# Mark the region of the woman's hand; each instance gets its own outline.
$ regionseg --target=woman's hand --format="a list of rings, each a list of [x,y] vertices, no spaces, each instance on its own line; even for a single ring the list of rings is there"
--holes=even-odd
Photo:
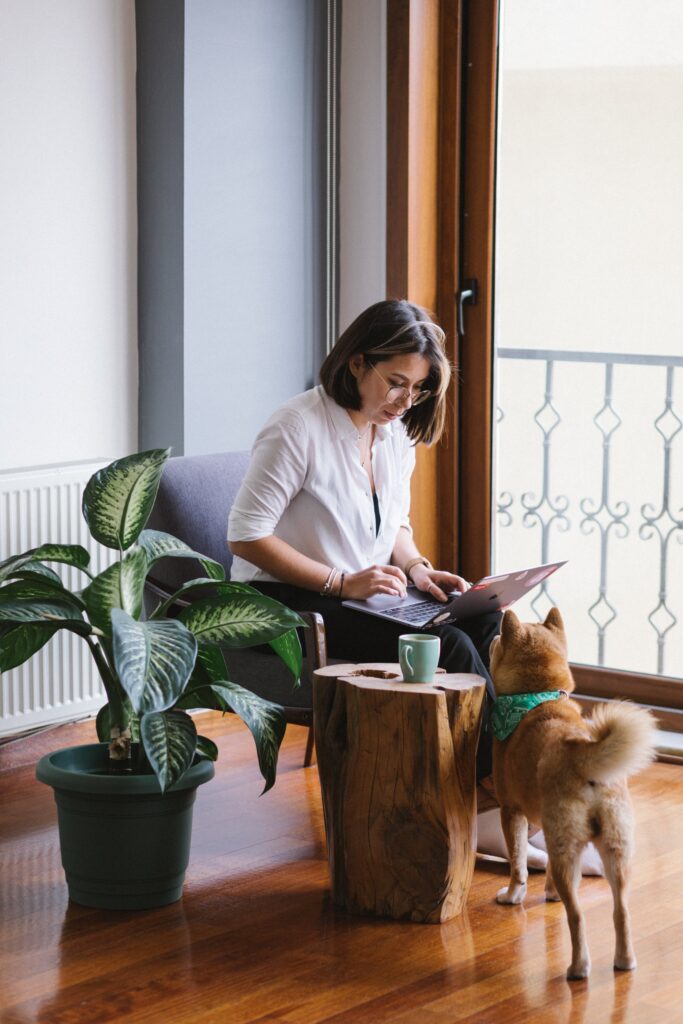
[[[411,570],[411,580],[418,589],[443,602],[447,601],[449,593],[455,591],[463,592],[469,589],[469,584],[461,577],[455,574],[435,569],[431,569],[418,563]]]
[[[407,583],[406,576],[400,568],[390,565],[375,565],[352,574],[346,574],[343,585],[342,599],[348,599],[363,600],[374,595],[381,594],[395,595],[399,599],[405,597]]]

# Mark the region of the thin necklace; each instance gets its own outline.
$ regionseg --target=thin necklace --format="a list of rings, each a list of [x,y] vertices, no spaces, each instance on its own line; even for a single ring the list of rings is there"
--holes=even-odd
[[[365,454],[363,454],[360,443],[365,436],[369,433],[373,425],[371,422],[363,433],[358,433],[357,436],[359,444],[360,462],[363,469],[369,455],[370,455],[372,448],[372,435]]]

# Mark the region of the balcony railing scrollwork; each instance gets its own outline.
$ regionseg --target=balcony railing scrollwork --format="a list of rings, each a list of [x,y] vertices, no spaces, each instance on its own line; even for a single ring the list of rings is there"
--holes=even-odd
[[[658,600],[647,616],[656,644],[656,672],[664,674],[667,637],[679,622],[672,605],[670,572],[672,539],[683,544],[683,508],[673,508],[672,493],[675,466],[683,466],[683,453],[675,460],[676,439],[683,442],[683,421],[674,407],[675,373],[683,368],[683,357],[513,348],[498,348],[495,355],[502,360],[541,361],[545,363],[545,382],[543,400],[532,417],[541,433],[541,472],[539,494],[521,488],[519,507],[522,527],[540,529],[540,559],[544,562],[552,560],[550,549],[552,530],[568,531],[573,517],[583,535],[599,534],[599,576],[595,598],[586,610],[595,627],[597,636],[596,664],[605,665],[607,631],[619,614],[617,598],[609,592],[610,545],[614,538],[625,538],[637,527],[637,538],[646,542],[656,538],[658,545]],[[639,503],[639,520],[635,522],[630,503],[614,494],[620,484],[613,471],[614,438],[624,423],[625,409],[619,410],[615,390],[615,367],[641,366],[662,369],[663,400],[661,410],[648,429],[656,431],[661,439],[662,470],[660,494],[658,500]],[[556,372],[561,372],[562,364],[586,364],[586,372],[601,373],[603,379],[601,404],[591,419],[597,431],[596,442],[600,444],[601,480],[599,497],[557,494],[552,485],[554,433],[563,422],[563,411],[554,385]],[[496,505],[499,528],[513,527],[517,509],[514,496],[509,488],[499,494]],[[530,605],[540,619],[544,601],[555,603],[545,582]],[[506,429],[505,411],[498,405],[496,423],[499,439]],[[680,602],[683,590],[679,583],[676,593]]]

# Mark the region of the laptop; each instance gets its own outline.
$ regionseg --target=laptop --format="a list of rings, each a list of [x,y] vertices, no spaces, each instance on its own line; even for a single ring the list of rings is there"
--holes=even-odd
[[[400,599],[393,595],[376,595],[365,600],[346,600],[342,602],[343,606],[393,621],[409,627],[420,629],[457,621],[492,611],[502,611],[509,607],[565,564],[566,560],[482,578],[463,593],[455,592],[449,595],[448,603],[441,602],[410,585],[405,598]]]

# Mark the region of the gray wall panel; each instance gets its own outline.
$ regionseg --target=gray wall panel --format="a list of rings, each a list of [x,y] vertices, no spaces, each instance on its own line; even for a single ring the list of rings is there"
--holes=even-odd
[[[136,0],[138,208],[139,445],[141,449],[172,445],[176,455],[183,454],[184,435],[183,324],[183,106],[184,36],[184,0]]]
[[[140,447],[173,444],[177,455],[248,448],[265,417],[285,399],[314,383],[325,349],[326,300],[325,251],[327,3],[310,0],[137,0],[139,223]]]
[[[320,128],[324,98],[324,4],[311,0],[185,0],[185,233],[184,372],[185,451],[189,454],[248,448],[265,417],[280,403],[312,383],[324,343],[323,272],[324,137]]]

